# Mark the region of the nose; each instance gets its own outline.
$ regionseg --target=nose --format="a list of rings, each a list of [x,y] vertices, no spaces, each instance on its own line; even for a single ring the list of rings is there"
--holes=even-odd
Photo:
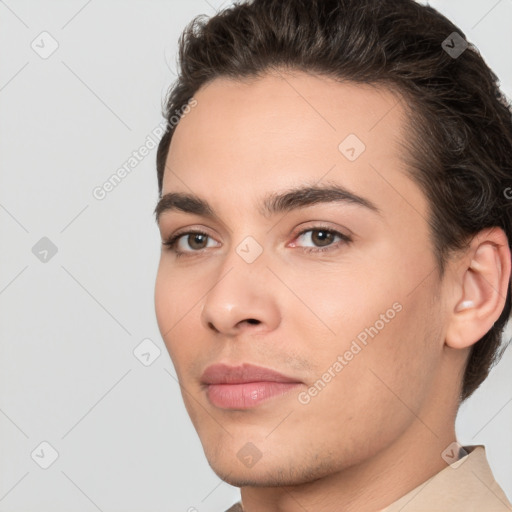
[[[262,261],[248,263],[230,258],[230,264],[209,290],[205,298],[201,314],[201,322],[206,329],[228,336],[236,336],[247,330],[260,333],[273,330],[279,325],[280,315],[275,288],[277,284],[273,275]]]

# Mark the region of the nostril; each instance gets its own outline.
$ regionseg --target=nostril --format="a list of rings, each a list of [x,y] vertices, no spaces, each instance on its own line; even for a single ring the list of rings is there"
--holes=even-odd
[[[247,322],[251,324],[259,324],[260,322],[258,320],[254,319],[248,319]]]

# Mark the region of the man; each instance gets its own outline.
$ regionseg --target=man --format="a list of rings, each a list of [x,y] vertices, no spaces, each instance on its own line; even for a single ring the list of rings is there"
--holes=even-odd
[[[205,22],[196,19],[188,26],[180,42],[180,74],[166,101],[167,130],[159,145],[157,160],[160,200],[155,210],[163,244],[154,297],[158,324],[177,373],[184,401],[211,467],[222,480],[241,488],[241,500],[229,511],[260,512],[323,511],[512,511],[508,498],[493,477],[482,446],[460,446],[454,428],[458,407],[485,379],[499,348],[502,331],[511,311],[510,289],[512,222],[509,188],[512,177],[512,124],[510,111],[492,73],[461,31],[433,9],[408,0],[259,0],[234,5]]]

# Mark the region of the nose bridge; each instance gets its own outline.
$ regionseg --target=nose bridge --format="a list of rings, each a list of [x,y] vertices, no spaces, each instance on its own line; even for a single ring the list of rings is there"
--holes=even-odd
[[[256,234],[251,234],[251,230],[247,228],[248,223],[244,221],[239,223],[245,228],[231,232],[231,247],[225,257],[219,276],[224,276],[228,272],[236,272],[241,280],[246,275],[248,279],[252,279],[256,273],[256,279],[266,276],[269,272],[266,267],[268,254],[264,251],[265,235],[265,231],[261,230]]]

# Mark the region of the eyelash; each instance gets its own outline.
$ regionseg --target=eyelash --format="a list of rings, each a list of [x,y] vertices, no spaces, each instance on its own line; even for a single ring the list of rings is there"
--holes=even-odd
[[[313,231],[320,231],[329,233],[339,237],[341,240],[324,248],[304,247],[301,249],[306,253],[322,253],[331,250],[337,249],[342,243],[349,244],[353,241],[349,236],[343,234],[338,231],[322,226],[314,226],[314,227],[306,229],[298,233],[294,238],[298,238],[304,234]],[[194,230],[190,231],[178,233],[162,243],[166,248],[167,250],[175,253],[176,257],[180,257],[183,255],[193,256],[199,254],[206,249],[195,251],[180,251],[175,248],[179,239],[186,235],[194,235],[196,234],[205,236],[211,238],[208,234],[201,231]]]

